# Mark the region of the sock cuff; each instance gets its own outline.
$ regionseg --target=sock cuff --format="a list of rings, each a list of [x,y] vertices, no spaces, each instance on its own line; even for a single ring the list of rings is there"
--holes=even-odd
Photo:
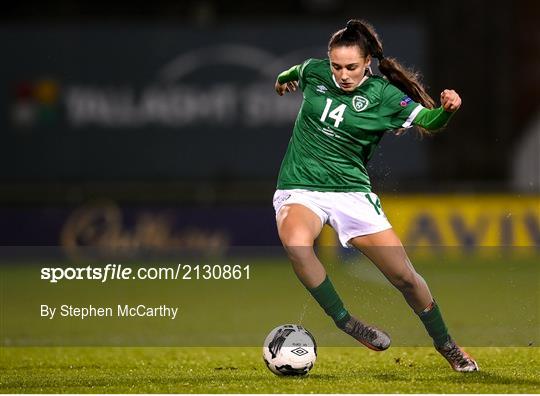
[[[326,276],[322,283],[317,286],[313,288],[307,288],[310,293],[314,295],[316,295],[322,290],[326,288],[329,283],[331,286],[331,282],[327,274]]]
[[[334,320],[337,326],[342,329],[343,328],[344,328],[346,323],[350,320],[351,316],[345,309],[342,314],[343,316],[340,318],[336,320]]]
[[[426,308],[419,313],[418,312],[418,316],[423,317],[427,316],[428,315],[434,311],[438,309],[438,306],[434,300],[426,307]]]

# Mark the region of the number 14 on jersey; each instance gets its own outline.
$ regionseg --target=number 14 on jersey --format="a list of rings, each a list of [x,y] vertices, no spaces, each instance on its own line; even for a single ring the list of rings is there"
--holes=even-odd
[[[334,127],[338,128],[341,122],[344,120],[343,115],[346,108],[346,104],[341,104],[331,111],[330,110],[332,103],[332,99],[328,98],[326,100],[326,105],[324,109],[320,119],[322,122],[326,122],[326,117],[330,118],[334,120]]]

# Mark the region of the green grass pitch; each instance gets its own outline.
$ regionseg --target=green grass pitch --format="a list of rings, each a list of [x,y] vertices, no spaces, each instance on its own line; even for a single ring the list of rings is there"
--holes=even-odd
[[[53,284],[40,280],[40,267],[51,263],[15,264],[10,262],[0,267],[0,393],[538,393],[540,386],[540,269],[537,253],[487,250],[476,256],[465,254],[445,254],[438,257],[412,253],[414,265],[427,281],[440,306],[452,335],[479,363],[481,371],[476,373],[455,373],[431,345],[424,328],[401,296],[366,259],[340,256],[323,258],[329,273],[348,309],[354,314],[387,330],[392,338],[392,347],[384,352],[370,351],[338,331],[296,279],[286,258],[259,257],[236,259],[232,263],[251,264],[251,279],[239,281],[118,281],[101,284],[91,281],[69,281]],[[312,332],[319,346],[319,355],[314,368],[306,378],[276,377],[263,364],[261,347],[265,336],[273,327],[285,323],[300,323]],[[176,320],[153,318],[130,318],[46,319],[39,316],[39,304],[67,305],[160,304],[179,305],[180,313]]]
[[[503,348],[491,347],[469,348],[480,364],[482,371],[475,373],[455,373],[431,347],[396,347],[380,353],[361,348],[329,347],[320,349],[318,359],[313,370],[305,377],[277,377],[268,370],[262,361],[260,348],[249,347],[205,348],[147,348],[69,347],[50,348],[46,347],[20,348],[2,348],[0,389],[1,393],[537,393],[540,388],[540,352],[538,348]]]

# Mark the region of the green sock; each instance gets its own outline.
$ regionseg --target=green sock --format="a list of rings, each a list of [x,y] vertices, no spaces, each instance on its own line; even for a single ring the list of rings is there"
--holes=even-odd
[[[426,309],[419,314],[419,316],[425,327],[428,333],[433,339],[436,346],[439,346],[445,343],[449,338],[448,331],[443,319],[439,308],[437,304],[433,301]]]
[[[345,309],[342,301],[338,295],[333,285],[328,276],[326,276],[325,280],[318,286],[314,288],[308,288],[308,290],[323,309],[334,321],[338,327],[343,327],[344,325],[350,318],[349,312]]]

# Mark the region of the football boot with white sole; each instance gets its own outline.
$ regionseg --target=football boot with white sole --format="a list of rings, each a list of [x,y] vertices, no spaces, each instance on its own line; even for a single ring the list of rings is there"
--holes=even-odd
[[[435,346],[436,350],[448,361],[453,369],[458,372],[468,372],[479,371],[478,365],[474,359],[455,343],[453,339],[449,338],[447,342],[440,346]]]

